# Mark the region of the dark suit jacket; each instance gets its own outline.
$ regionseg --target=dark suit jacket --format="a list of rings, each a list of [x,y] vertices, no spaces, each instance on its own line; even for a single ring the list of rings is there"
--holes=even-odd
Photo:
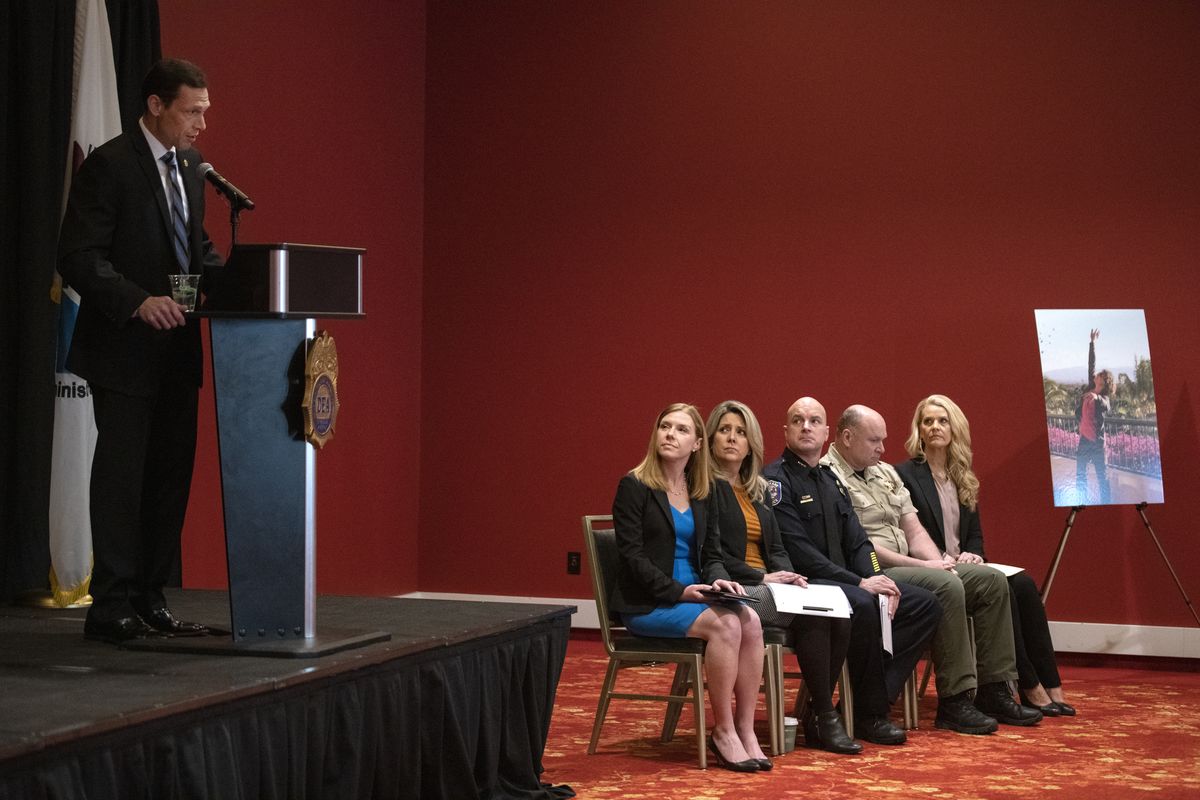
[[[651,489],[629,473],[620,480],[613,505],[614,526],[619,558],[619,572],[609,607],[618,612],[645,613],[661,606],[678,603],[685,586],[673,578],[676,533],[666,492]],[[705,583],[730,578],[722,560],[716,516],[710,513],[709,499],[691,502],[696,532],[696,551],[699,555],[698,572]]]
[[[747,544],[747,529],[744,514],[731,485],[723,479],[715,480],[712,508],[717,520],[725,566],[732,580],[745,584],[753,585],[762,583],[763,572],[747,564],[745,560]],[[777,523],[771,510],[759,502],[753,502],[760,525],[762,536],[760,547],[767,572],[795,571],[784,547]]]
[[[181,271],[172,244],[169,206],[154,159],[140,126],[103,144],[88,156],[73,180],[59,240],[59,269],[66,282],[82,296],[67,367],[93,384],[135,395],[149,395],[165,374],[172,373],[200,385],[202,372],[200,327],[196,319],[170,331],[157,331],[132,316],[138,307],[150,295],[171,295],[167,276]],[[190,272],[200,274],[222,263],[202,227],[205,210],[203,186],[194,169],[203,160],[197,151],[189,150],[176,153],[189,207]]]
[[[919,520],[941,551],[946,551],[946,539],[943,513],[935,482],[928,464],[924,461],[910,460],[895,467],[909,491],[914,505],[917,509]],[[986,559],[978,510],[972,511],[960,503],[960,517],[958,531],[961,551],[977,554]]]

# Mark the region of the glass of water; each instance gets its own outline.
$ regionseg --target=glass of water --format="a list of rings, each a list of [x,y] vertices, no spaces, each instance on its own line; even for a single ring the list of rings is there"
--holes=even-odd
[[[170,281],[172,297],[178,303],[185,306],[187,311],[194,311],[198,292],[200,275],[196,274],[173,274],[168,276]]]

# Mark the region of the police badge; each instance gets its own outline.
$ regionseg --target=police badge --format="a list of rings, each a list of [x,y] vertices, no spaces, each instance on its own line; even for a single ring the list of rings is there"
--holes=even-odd
[[[782,499],[782,487],[780,482],[775,480],[767,480],[766,485],[767,493],[770,499],[772,507],[779,505]]]
[[[338,362],[334,339],[325,331],[321,331],[309,342],[305,368],[306,385],[302,403],[306,440],[321,448],[332,438],[340,405],[337,394]]]

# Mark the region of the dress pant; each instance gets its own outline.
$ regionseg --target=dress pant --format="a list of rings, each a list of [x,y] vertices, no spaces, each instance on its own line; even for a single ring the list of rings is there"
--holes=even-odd
[[[1044,607],[1037,587],[1031,576],[1023,571],[1008,578],[1010,601],[1018,676],[1018,683],[1021,689],[1028,690],[1040,684],[1046,689],[1057,688],[1061,685],[1053,644]]]
[[[893,567],[884,571],[896,581],[915,584],[933,592],[941,605],[943,616],[931,643],[939,698],[945,698],[985,684],[1017,679],[1012,623],[1007,580],[1002,573],[985,565],[957,564],[954,573],[939,569],[922,567]],[[971,658],[971,645],[967,623],[967,616],[974,618],[976,659]]]
[[[94,385],[91,390],[98,433],[92,468],[90,494],[94,565],[91,587],[94,602],[87,616],[95,621],[107,622],[164,604],[163,590],[179,557],[181,533],[190,490],[196,442],[198,388],[194,383],[168,375],[151,396],[136,396]]]
[[[882,632],[876,595],[856,586],[817,579],[809,582],[839,586],[847,596],[852,612],[850,642],[847,657],[856,717],[886,716],[913,670],[938,625],[942,610],[932,592],[911,585],[900,585],[901,601],[892,622],[893,654],[889,657],[882,647]]]

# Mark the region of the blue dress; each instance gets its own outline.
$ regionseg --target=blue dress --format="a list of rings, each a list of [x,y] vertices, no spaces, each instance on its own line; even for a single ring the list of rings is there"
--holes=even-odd
[[[662,606],[643,614],[621,613],[622,618],[628,630],[636,635],[650,637],[683,638],[698,616],[709,607],[706,603],[682,602],[669,606]],[[685,585],[702,583],[695,570],[695,525],[691,507],[685,512],[680,512],[672,506],[672,516],[676,535],[673,574],[675,580]]]

